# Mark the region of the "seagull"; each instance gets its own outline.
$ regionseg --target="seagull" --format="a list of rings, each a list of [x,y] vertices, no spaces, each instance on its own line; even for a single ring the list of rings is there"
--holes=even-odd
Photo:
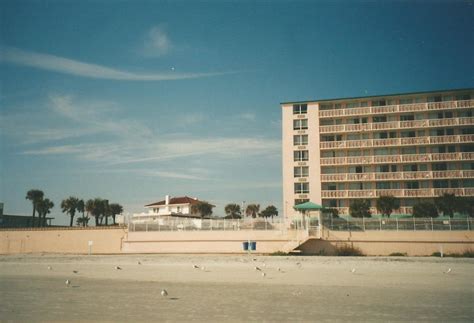
[[[139,260],[137,264],[140,265],[141,265],[141,262]]]
[[[451,272],[452,270],[453,269],[449,268],[448,269],[445,273],[447,274]]]
[[[281,268],[279,267],[276,269],[280,272],[281,272]]]
[[[78,271],[77,270],[73,270],[73,273],[78,274]]]
[[[354,269],[353,267],[350,271],[351,273],[355,273],[356,271],[355,267]]]
[[[71,283],[71,282],[68,278],[65,282],[66,286],[69,287],[69,286]]]
[[[266,267],[266,264],[264,263],[261,265],[264,267]]]
[[[261,269],[259,267],[255,266],[255,270],[257,271],[261,271]]]
[[[52,270],[52,267],[50,266],[46,267],[49,269],[47,270]]]
[[[204,271],[206,270],[206,267],[202,266],[204,267],[201,267],[201,270]]]
[[[167,293],[166,289],[162,289],[161,294],[163,297],[167,297],[168,295],[168,291]]]
[[[194,263],[193,268],[198,269],[199,267],[199,266],[195,264]]]
[[[251,259],[254,261],[257,261],[257,259],[255,258]]]
[[[122,270],[122,268],[118,266],[116,266],[115,269],[118,270]]]
[[[265,277],[266,275],[266,273],[264,272],[262,272],[262,277]]]

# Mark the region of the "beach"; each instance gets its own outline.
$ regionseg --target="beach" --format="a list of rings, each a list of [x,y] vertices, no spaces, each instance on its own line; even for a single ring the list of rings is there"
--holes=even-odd
[[[131,255],[109,256],[34,255],[0,256],[0,316],[2,321],[193,321],[231,322],[266,321],[299,322],[316,321],[431,321],[470,322],[474,321],[474,260],[449,258],[379,257],[328,257],[229,255]],[[169,292],[167,298],[160,295],[163,288]],[[65,283],[66,278],[72,282],[68,287]]]

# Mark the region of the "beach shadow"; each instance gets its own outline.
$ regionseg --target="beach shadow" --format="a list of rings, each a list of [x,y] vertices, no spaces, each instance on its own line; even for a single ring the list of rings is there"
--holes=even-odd
[[[80,286],[78,285],[74,286],[70,286],[73,288],[80,288]]]
[[[171,297],[173,298],[169,298],[169,300],[174,300],[172,301],[176,300],[179,300],[179,298],[175,297]]]

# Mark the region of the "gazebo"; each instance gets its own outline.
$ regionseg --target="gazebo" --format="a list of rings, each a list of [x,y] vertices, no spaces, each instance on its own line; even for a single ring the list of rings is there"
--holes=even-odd
[[[318,204],[317,204],[310,201],[304,203],[293,206],[295,210],[301,212],[302,216],[303,223],[306,224],[305,218],[306,214],[306,212],[315,211],[320,211],[325,209],[324,207]],[[318,226],[319,236],[321,232],[321,212],[318,212]],[[310,229],[309,228],[308,224],[306,228],[306,229]]]

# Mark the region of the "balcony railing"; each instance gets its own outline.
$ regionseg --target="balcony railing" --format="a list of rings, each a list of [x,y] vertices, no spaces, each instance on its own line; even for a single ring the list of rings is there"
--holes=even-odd
[[[354,148],[375,147],[398,146],[428,145],[441,144],[466,143],[474,143],[474,135],[470,134],[468,135],[459,135],[437,136],[411,137],[403,138],[373,139],[357,140],[335,141],[326,141],[320,143],[320,149],[345,149]]]
[[[348,132],[371,131],[406,129],[428,128],[444,126],[455,126],[474,125],[474,117],[465,117],[463,118],[430,119],[423,120],[401,121],[397,121],[374,123],[350,124],[320,126],[319,131],[322,133],[341,133]]]
[[[474,170],[450,170],[446,171],[422,171],[400,172],[381,172],[359,173],[349,173],[327,174],[321,174],[321,182],[345,182],[358,181],[356,182],[365,181],[380,181],[403,180],[442,179],[453,179],[474,178]]]
[[[404,197],[435,197],[447,193],[454,194],[457,196],[474,196],[474,188],[440,188],[436,189],[429,188],[425,189],[401,189],[359,190],[325,190],[321,192],[322,199],[336,199],[369,198],[376,198],[380,196],[390,195],[401,198]]]
[[[319,118],[329,118],[345,116],[356,116],[380,114],[405,113],[409,112],[430,111],[469,108],[474,107],[474,100],[464,100],[460,101],[451,101],[427,103],[406,104],[385,106],[342,109],[322,110],[319,111]]]
[[[394,155],[363,156],[351,157],[339,157],[321,158],[320,160],[321,166],[348,165],[375,164],[400,163],[427,162],[434,161],[438,162],[445,161],[463,161],[474,160],[474,152],[467,152],[463,153],[442,153],[420,154]]]

